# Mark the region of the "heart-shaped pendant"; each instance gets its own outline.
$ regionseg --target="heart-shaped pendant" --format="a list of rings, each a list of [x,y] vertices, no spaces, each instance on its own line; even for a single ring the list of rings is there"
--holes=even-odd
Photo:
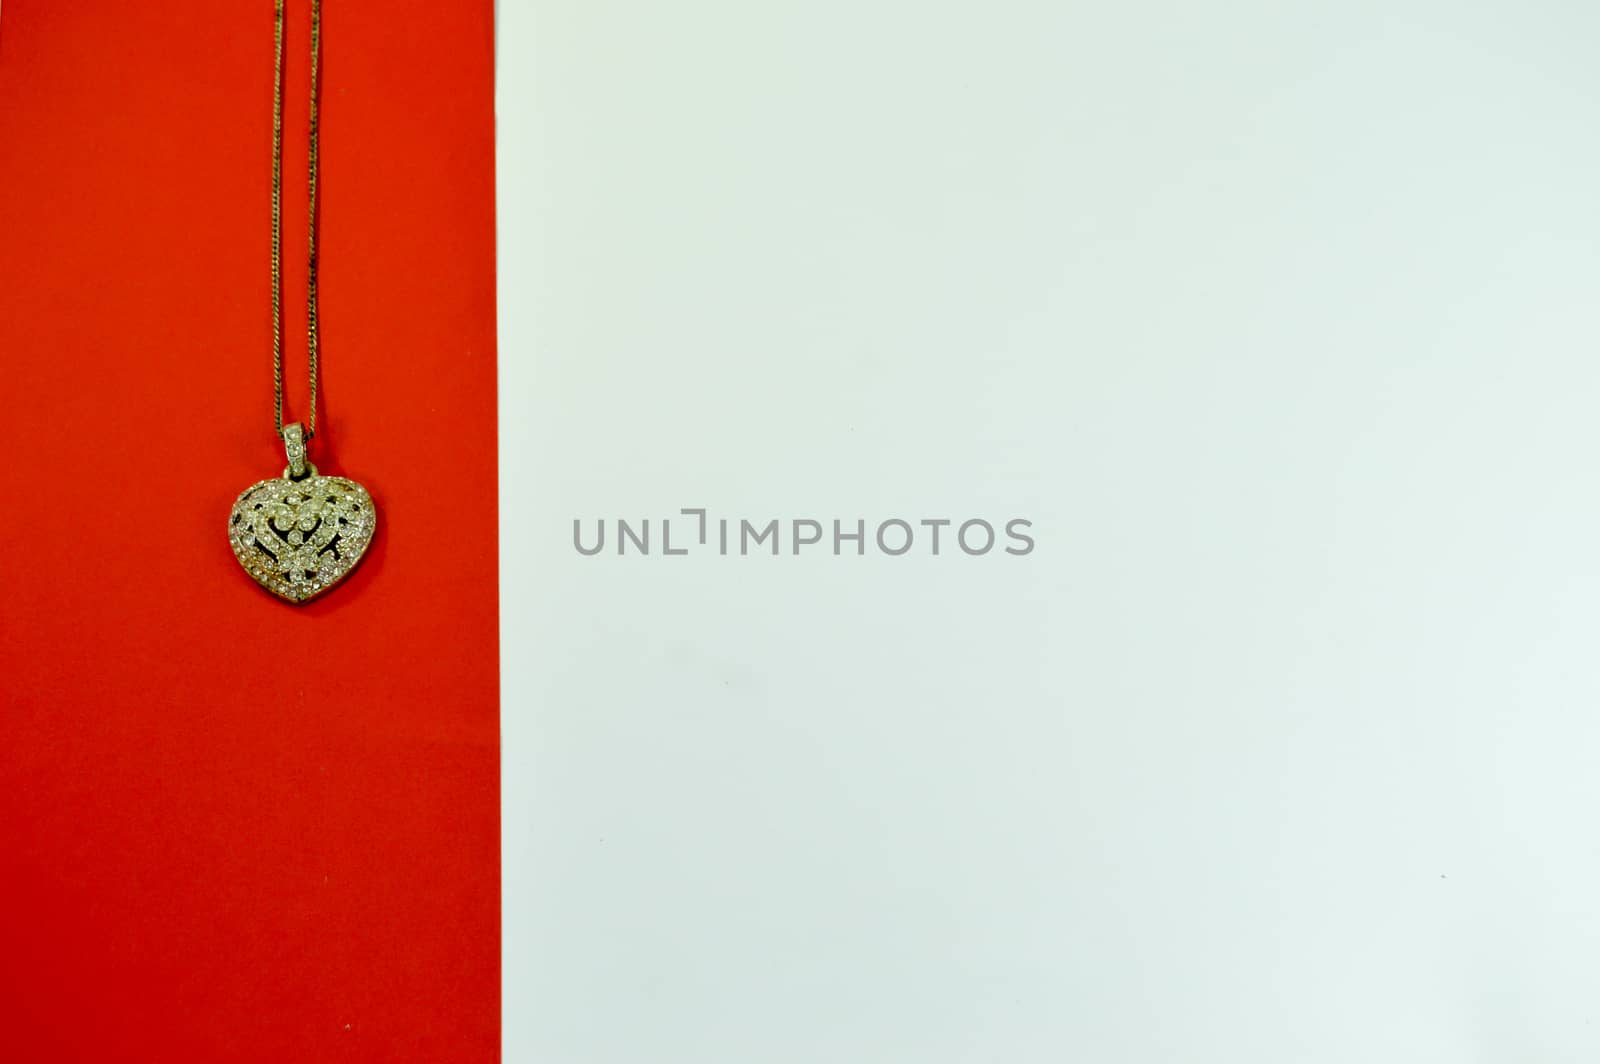
[[[304,461],[304,446],[296,433],[289,446],[290,465],[280,478],[261,481],[246,489],[236,500],[229,517],[229,541],[242,567],[261,585],[291,603],[300,604],[332,587],[346,576],[363,556],[376,530],[376,510],[368,493],[359,483],[340,477],[318,475],[315,466]]]

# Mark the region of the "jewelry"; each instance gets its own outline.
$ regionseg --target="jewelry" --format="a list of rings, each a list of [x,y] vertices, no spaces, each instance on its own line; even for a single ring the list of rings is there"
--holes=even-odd
[[[306,426],[283,422],[283,350],[281,296],[281,227],[284,0],[275,0],[272,178],[271,287],[273,334],[274,426],[284,445],[287,464],[280,477],[253,484],[238,497],[229,516],[229,540],[235,555],[247,573],[265,588],[297,605],[333,587],[356,566],[370,543],[376,527],[376,510],[366,488],[344,477],[322,476],[307,458],[307,445],[315,435],[319,361],[317,282],[317,212],[320,27],[321,0],[311,0],[311,26],[309,151],[308,326],[309,402]]]

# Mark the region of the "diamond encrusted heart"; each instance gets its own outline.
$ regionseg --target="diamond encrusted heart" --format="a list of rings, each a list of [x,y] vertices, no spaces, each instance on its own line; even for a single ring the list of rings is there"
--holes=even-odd
[[[285,477],[255,483],[239,496],[229,516],[229,542],[242,567],[261,585],[292,604],[304,602],[334,586],[352,570],[366,551],[376,528],[376,510],[367,491],[359,484],[346,478],[313,474],[296,481]]]

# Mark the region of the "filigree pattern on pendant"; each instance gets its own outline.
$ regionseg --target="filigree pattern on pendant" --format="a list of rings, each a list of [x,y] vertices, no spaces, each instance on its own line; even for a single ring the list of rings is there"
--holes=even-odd
[[[240,495],[229,516],[229,543],[242,566],[262,586],[292,603],[304,602],[338,583],[359,561],[371,541],[376,525],[376,510],[366,490],[356,482],[340,477],[313,475],[298,481],[282,478],[257,482]]]

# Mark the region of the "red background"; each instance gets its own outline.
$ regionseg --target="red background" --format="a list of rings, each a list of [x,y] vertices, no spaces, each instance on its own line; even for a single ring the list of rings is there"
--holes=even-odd
[[[324,15],[322,270],[324,403],[312,457],[323,470],[363,481],[380,507],[379,532],[362,566],[323,599],[298,609],[263,592],[236,566],[224,530],[236,493],[284,466],[272,425],[267,281],[272,1],[201,5],[188,0],[5,0],[0,29],[0,623],[0,1056],[9,1061],[481,1061],[497,1056],[499,952],[492,18],[490,3],[329,0]],[[291,0],[287,55],[285,290],[290,418],[304,420],[305,152],[308,0]]]

